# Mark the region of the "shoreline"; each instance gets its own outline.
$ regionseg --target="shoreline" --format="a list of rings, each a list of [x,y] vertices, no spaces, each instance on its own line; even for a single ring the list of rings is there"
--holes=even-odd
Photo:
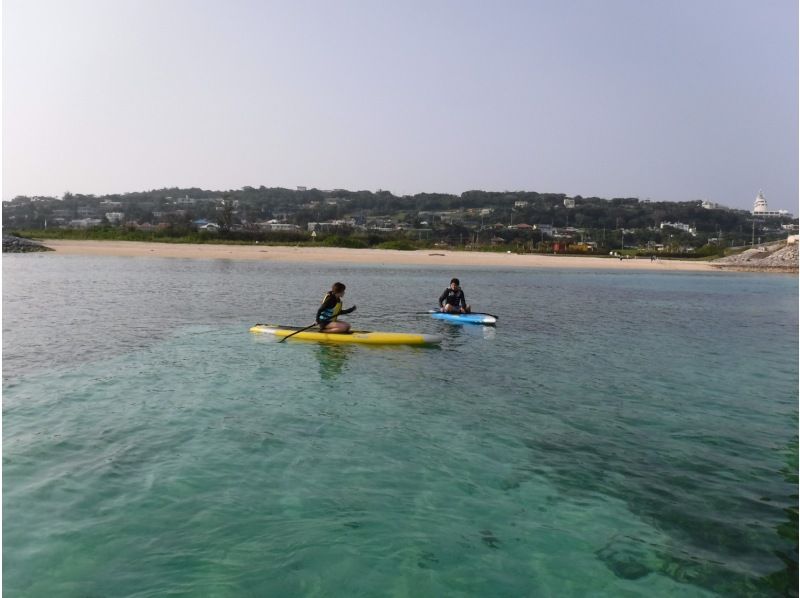
[[[60,255],[106,256],[113,257],[147,257],[189,259],[220,259],[307,263],[338,263],[386,265],[495,267],[512,269],[539,268],[711,272],[720,270],[707,262],[676,260],[624,259],[569,255],[523,254],[438,250],[415,250],[411,251],[372,249],[355,249],[332,247],[312,247],[248,245],[187,244],[125,241],[69,240],[42,240],[41,243]]]

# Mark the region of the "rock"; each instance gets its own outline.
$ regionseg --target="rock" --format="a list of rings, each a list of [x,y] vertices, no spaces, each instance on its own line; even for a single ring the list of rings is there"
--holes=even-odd
[[[749,249],[741,253],[712,261],[711,265],[721,269],[743,271],[776,272],[783,272],[794,273],[798,272],[798,244],[790,244],[780,243],[769,246]]]
[[[27,239],[9,235],[4,235],[2,241],[2,249],[3,253],[22,253],[33,252],[52,251],[52,249],[45,246],[38,242]]]

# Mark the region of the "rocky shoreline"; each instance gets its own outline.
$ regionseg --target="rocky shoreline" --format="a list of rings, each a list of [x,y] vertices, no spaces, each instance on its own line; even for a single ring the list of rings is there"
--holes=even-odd
[[[2,238],[2,249],[3,253],[23,253],[34,252],[53,251],[52,249],[32,240],[21,238],[9,235]]]
[[[749,249],[739,254],[718,259],[711,262],[713,267],[723,270],[757,272],[798,273],[798,243],[788,244],[784,242],[776,244]]]

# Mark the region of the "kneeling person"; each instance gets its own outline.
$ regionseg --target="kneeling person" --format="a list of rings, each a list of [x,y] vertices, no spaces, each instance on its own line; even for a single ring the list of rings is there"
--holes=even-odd
[[[351,313],[357,309],[355,305],[348,309],[342,309],[342,298],[345,293],[346,286],[341,282],[337,282],[332,285],[332,289],[326,294],[317,312],[315,320],[319,326],[321,331],[327,333],[347,333],[350,329],[350,324],[344,321],[337,321],[338,315]]]

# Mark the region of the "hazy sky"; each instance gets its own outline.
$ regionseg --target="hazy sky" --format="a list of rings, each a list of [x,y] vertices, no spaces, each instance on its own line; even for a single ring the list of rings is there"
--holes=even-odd
[[[3,196],[120,193],[175,186],[227,190],[249,185],[386,190],[396,193],[526,190],[605,197],[635,197],[674,201],[705,199],[748,210],[762,188],[771,208],[798,212],[798,9],[797,0],[577,0],[477,1],[57,0],[3,0]]]

